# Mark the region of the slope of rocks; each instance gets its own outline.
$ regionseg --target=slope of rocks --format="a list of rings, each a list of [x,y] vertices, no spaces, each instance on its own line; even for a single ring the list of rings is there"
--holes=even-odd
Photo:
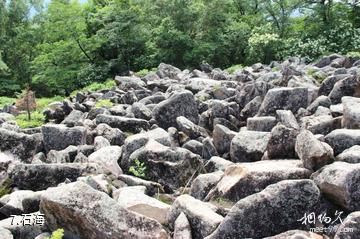
[[[10,188],[10,192],[0,198],[0,238],[39,239],[59,228],[65,229],[65,238],[95,239],[140,238],[208,239],[269,238],[279,239],[286,238],[360,238],[360,136],[360,60],[333,54],[313,64],[304,64],[299,58],[292,58],[284,62],[273,62],[269,65],[257,64],[239,70],[232,74],[202,64],[202,70],[183,70],[161,63],[156,73],[150,73],[144,77],[128,76],[115,76],[116,88],[94,92],[81,92],[65,101],[52,103],[44,113],[48,123],[39,128],[19,129],[6,112],[0,113],[0,183],[3,189]],[[45,225],[12,225],[10,216],[25,214],[36,215],[45,214]],[[109,100],[114,104],[110,107],[96,107],[96,101]],[[333,227],[327,231],[310,231],[317,227]],[[316,215],[314,221],[301,221],[308,215]],[[324,216],[333,220],[322,220]]]

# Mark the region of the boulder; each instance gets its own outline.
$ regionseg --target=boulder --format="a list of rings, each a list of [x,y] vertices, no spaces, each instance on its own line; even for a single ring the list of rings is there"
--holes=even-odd
[[[299,157],[302,161],[305,168],[312,170],[316,170],[322,167],[327,164],[332,163],[334,159],[334,155],[333,150],[327,143],[319,141],[310,131],[306,130],[302,130],[296,138],[296,142],[295,149]]]
[[[215,231],[205,239],[226,238],[261,238],[271,236],[289,230],[298,229],[302,226],[298,220],[306,213],[313,212],[317,206],[320,198],[320,191],[312,180],[303,179],[305,180],[285,180],[269,186],[262,191],[247,197],[239,201],[233,206],[228,214]]]
[[[74,111],[70,111],[72,112],[67,116],[66,117],[61,123],[61,124],[65,124],[66,126],[71,127],[75,126],[82,118],[83,116],[83,112],[82,112],[78,110],[72,110]]]
[[[181,70],[171,65],[163,63],[160,63],[159,67],[158,65],[158,71],[155,73],[161,78],[163,78],[168,77],[172,79],[176,79],[176,76],[181,73]]]
[[[182,148],[186,149],[190,151],[195,154],[202,156],[203,152],[204,145],[200,142],[196,140],[190,140],[188,141],[182,145]]]
[[[341,100],[343,96],[352,96],[359,97],[360,95],[360,79],[356,76],[351,76],[337,82],[334,86],[329,95],[329,99],[331,100],[332,104],[336,104],[341,103]]]
[[[145,180],[134,176],[122,174],[118,176],[118,179],[125,183],[129,186],[145,186],[146,188],[146,192],[144,192],[148,195],[153,195],[156,193],[163,192],[163,188],[161,184],[154,182]]]
[[[141,89],[145,87],[146,86],[145,82],[140,79],[140,78],[132,76],[128,77],[129,76],[116,76],[115,79],[115,81],[117,85],[120,89],[125,91],[131,89]]]
[[[183,116],[180,116],[176,118],[177,125],[179,130],[183,132],[187,135],[192,139],[195,139],[201,136],[206,137],[208,136],[208,134],[205,129],[195,124],[191,121],[187,119],[187,118]]]
[[[207,195],[206,200],[210,200],[213,201],[219,198],[226,199],[235,202],[248,196],[259,192],[268,186],[283,180],[294,179],[306,179],[310,177],[312,171],[304,168],[302,165],[300,160],[265,160],[263,161],[248,163],[243,163],[235,164],[226,168],[224,175],[211,192]]]
[[[316,101],[314,101],[307,107],[307,111],[311,113],[311,114],[315,113],[315,112],[319,106],[322,106],[328,108],[330,107],[331,103],[330,99],[327,96],[321,95],[319,97],[314,100]]]
[[[118,146],[107,146],[102,148],[101,148],[90,155],[89,154],[88,161],[91,163],[97,164],[102,170],[104,172],[109,172],[116,176],[120,176],[123,172],[118,163],[121,160],[122,148]]]
[[[192,239],[191,228],[190,224],[185,214],[184,213],[180,213],[180,214],[176,220],[175,219],[174,228],[174,232],[173,239]]]
[[[325,142],[327,143],[333,148],[335,156],[339,154],[345,150],[355,145],[360,145],[360,130],[356,129],[337,129],[325,136]]]
[[[240,113],[240,118],[245,120],[249,117],[252,117],[256,115],[259,110],[261,106],[262,100],[263,100],[261,96],[257,96],[254,98],[246,104],[243,108]]]
[[[168,238],[167,234],[159,223],[154,220],[129,211],[124,208],[106,194],[98,191],[94,189],[82,182],[66,184],[55,188],[49,188],[42,194],[40,206],[41,212],[45,214],[46,221],[49,229],[54,230],[58,228],[64,228],[66,234],[82,238],[95,239],[101,238],[104,239],[128,238]]]
[[[275,117],[271,116],[266,116],[262,117],[252,117],[247,119],[247,130],[252,131],[257,131],[270,132],[277,122]]]
[[[329,95],[332,90],[333,89],[335,84],[339,81],[346,78],[352,76],[349,74],[340,74],[336,75],[331,75],[326,78],[321,84],[319,90],[319,95],[325,95],[325,96]]]
[[[193,181],[191,185],[190,191],[190,195],[195,198],[201,200],[203,200],[212,188],[219,182],[222,177],[224,173],[221,171],[215,171],[217,172],[202,174],[198,175]]]
[[[169,98],[157,104],[153,110],[153,117],[157,122],[159,126],[165,129],[172,126],[175,127],[177,126],[176,118],[180,116],[184,116],[193,123],[197,124],[199,120],[199,117],[196,103],[194,97],[192,93],[188,91],[179,91],[181,92],[176,92],[172,94]]]
[[[277,110],[276,113],[277,121],[284,125],[285,126],[289,128],[298,129],[300,127],[293,113],[289,110]]]
[[[257,161],[261,159],[266,149],[268,142],[270,138],[271,134],[267,132],[249,131],[241,131],[235,135],[231,142],[230,151],[231,157],[231,161],[236,162],[246,162]]]
[[[142,130],[144,129],[145,130],[149,129],[149,125],[148,121],[141,119],[133,118],[129,118],[121,116],[117,116],[100,114],[96,116],[96,124],[99,124],[104,123],[108,125],[113,128],[117,128],[123,131],[124,132],[138,133]]]
[[[118,203],[122,207],[134,212],[138,213],[155,220],[162,224],[167,224],[167,214],[171,206],[145,194],[146,186],[134,186],[130,187],[124,187],[117,190],[113,192],[114,198]]]
[[[112,145],[117,145],[121,146],[123,144],[126,137],[124,133],[120,130],[116,128],[113,128],[106,124],[100,123],[102,124],[98,124],[95,130],[97,136],[102,136],[107,139],[110,143]]]
[[[315,172],[311,177],[318,186],[323,194],[330,200],[335,203],[351,211],[360,210],[360,196],[359,192],[360,188],[360,164],[351,164],[344,162],[333,162],[335,163],[326,166]]]
[[[135,102],[137,103],[132,104],[131,108],[131,112],[133,113],[136,118],[147,120],[150,120],[152,116],[152,113],[150,109],[143,104],[141,103]]]
[[[345,150],[340,154],[336,157],[337,162],[338,161],[341,161],[349,163],[360,163],[360,145],[355,145]]]
[[[313,134],[321,134],[325,135],[336,129],[342,128],[341,127],[341,117],[334,118],[330,115],[313,115],[309,116],[301,117],[300,122],[301,128],[310,130]]]
[[[11,193],[0,198],[0,215],[5,215],[3,216],[9,217],[12,215],[26,214],[38,211],[39,207],[41,192],[34,192],[30,190],[19,190]]]
[[[50,150],[45,159],[44,162],[49,163],[69,163],[74,161],[76,156],[77,156],[78,150],[79,149],[75,146],[71,146],[73,145],[69,146],[66,149],[58,151],[56,150]]]
[[[78,126],[70,128],[63,125],[56,125],[48,124],[43,126],[42,125],[42,130],[44,145],[46,151],[55,150],[62,150],[66,148],[71,145],[82,145],[86,143],[87,131],[85,127]]]
[[[233,139],[236,134],[237,133],[233,131],[222,125],[218,124],[216,125],[215,126],[213,132],[213,142],[216,149],[219,154],[221,154],[226,153],[230,151],[230,147],[232,139]]]
[[[0,227],[0,234],[2,237],[2,239],[13,239],[13,235],[12,235],[11,231],[8,230],[4,228]]]
[[[63,182],[67,179],[71,181],[75,181],[79,177],[86,174],[93,173],[97,172],[97,167],[93,164],[89,164],[64,163],[60,164],[17,164],[13,167],[9,169],[9,176],[15,186],[16,186],[20,189],[24,189],[36,191],[43,190],[49,187],[53,187]]]
[[[42,150],[43,146],[42,139],[42,135],[38,134],[28,135],[23,133],[19,133],[0,128],[0,151],[10,153],[18,157],[25,162],[31,162],[31,158],[37,153]]]
[[[299,130],[292,128],[287,127],[281,124],[278,124],[272,129],[270,138],[267,145],[266,149],[267,151],[267,155],[269,159],[280,159],[293,158],[297,158],[296,155],[295,148],[296,138],[299,132]]]
[[[104,147],[110,146],[110,142],[105,138],[102,136],[96,136],[94,139],[94,145],[95,151],[96,151]]]
[[[202,140],[203,147],[203,151],[201,155],[202,157],[203,158],[208,160],[209,159],[213,156],[218,156],[218,153],[213,143],[213,142],[212,138],[208,137],[206,137],[206,138]]]
[[[176,220],[182,212],[185,214],[189,221],[192,231],[192,235],[194,239],[201,239],[205,237],[214,231],[218,225],[223,221],[223,217],[215,212],[215,208],[211,204],[202,202],[188,195],[185,194],[178,197],[173,204],[168,214],[169,225],[173,227]]]
[[[259,116],[270,115],[275,115],[277,110],[291,110],[294,114],[300,108],[306,108],[308,105],[308,88],[296,88],[282,87],[278,88],[270,89],[267,93],[263,101],[258,113]]]
[[[208,172],[223,171],[229,166],[235,164],[232,162],[227,160],[220,157],[215,156],[209,159],[206,163],[205,168]]]
[[[355,129],[360,129],[360,98],[350,97],[346,96],[342,98],[343,112],[342,128]]]
[[[360,211],[358,211],[356,212],[350,213],[346,218],[340,225],[337,230],[336,235],[335,233],[334,239],[356,239],[360,234]]]

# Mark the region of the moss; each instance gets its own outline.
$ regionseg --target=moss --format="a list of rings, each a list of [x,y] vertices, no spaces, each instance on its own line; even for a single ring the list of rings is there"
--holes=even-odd
[[[100,108],[104,108],[102,107],[109,108],[113,106],[113,104],[110,100],[106,99],[102,99],[104,100],[100,100],[96,102],[95,107]]]
[[[12,189],[11,187],[11,183],[10,179],[7,179],[3,181],[3,182],[0,186],[0,198],[5,195],[10,194]]]
[[[226,69],[225,69],[228,73],[232,74],[236,72],[238,70],[244,69],[242,68],[244,67],[240,64],[236,64],[238,65],[234,65]]]
[[[60,228],[58,229],[53,232],[52,233],[51,237],[48,239],[62,239],[64,235],[64,229]]]

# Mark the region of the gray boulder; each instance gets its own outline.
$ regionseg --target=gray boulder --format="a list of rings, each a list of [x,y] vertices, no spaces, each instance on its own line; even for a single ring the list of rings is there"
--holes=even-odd
[[[266,116],[262,117],[252,117],[247,119],[247,130],[253,131],[257,131],[270,132],[277,122],[275,117],[271,116]]]
[[[192,93],[188,91],[183,91],[179,92],[174,92],[168,99],[161,102],[153,108],[153,117],[157,122],[159,126],[165,129],[172,126],[175,127],[177,126],[176,118],[180,116],[184,116],[193,123],[197,124],[199,120],[199,117],[196,103],[194,97]]]
[[[341,161],[349,163],[360,163],[360,145],[355,145],[345,150],[340,154],[336,157],[337,162],[338,161]]]
[[[343,112],[342,128],[355,129],[360,129],[360,98],[350,97],[347,96],[342,98]]]
[[[90,155],[89,154],[88,161],[91,163],[97,164],[102,170],[103,172],[107,173],[109,172],[116,176],[118,176],[122,174],[122,170],[118,164],[119,161],[120,163],[122,152],[122,148],[118,146],[107,146],[102,148],[101,148]]]
[[[295,148],[296,138],[299,132],[299,130],[292,128],[287,127],[281,124],[278,124],[272,129],[270,138],[267,145],[266,150],[267,148],[267,155],[269,159],[278,159],[297,158],[296,155]]]
[[[83,116],[83,112],[82,112],[78,110],[73,110],[61,123],[66,125],[67,126],[72,127],[76,125],[82,118]]]
[[[97,115],[96,120],[96,124],[99,124],[103,123],[107,124],[111,127],[113,128],[117,128],[123,131],[124,132],[138,133],[142,130],[144,129],[145,130],[149,129],[149,125],[148,121],[141,119],[133,118],[129,118],[121,116],[117,116],[100,114],[101,115]]]
[[[193,181],[191,185],[190,191],[190,195],[195,198],[201,200],[203,200],[212,188],[219,182],[222,177],[224,173],[221,171],[216,171],[216,172],[198,175]]]
[[[189,222],[185,214],[184,213],[180,213],[180,214],[176,220],[175,219],[174,228],[174,232],[173,239],[192,239],[191,231],[191,227]]]
[[[332,90],[329,95],[329,99],[331,100],[332,104],[336,104],[340,103],[343,96],[353,96],[357,97],[360,96],[359,94],[360,90],[360,79],[356,76],[351,76],[337,82]]]
[[[41,192],[34,192],[30,190],[19,190],[11,193],[0,198],[0,214],[9,217],[12,215],[26,214],[28,213],[37,212],[39,209],[39,207]]]
[[[288,230],[299,229],[301,226],[298,220],[303,217],[304,213],[313,212],[317,206],[320,198],[320,191],[312,180],[285,180],[269,186],[262,191],[247,197],[239,201],[233,206],[228,214],[216,230],[209,236],[205,239],[226,238],[261,238],[274,235]]]
[[[356,211],[358,212],[354,212],[348,215],[338,228],[336,233],[334,237],[334,239],[357,239],[360,234],[360,211]]]
[[[158,65],[158,71],[155,73],[161,78],[163,78],[168,77],[172,79],[175,79],[177,75],[181,73],[181,70],[171,65],[163,63],[160,63],[159,67]]]
[[[116,76],[115,79],[115,81],[118,87],[122,90],[137,89],[142,89],[146,86],[145,82],[140,79],[140,78],[132,76],[128,77],[129,76]]]
[[[311,177],[328,199],[341,206],[351,211],[360,210],[360,196],[359,192],[360,188],[360,164],[351,164],[344,162],[333,162],[335,163],[326,166],[315,172]]]
[[[177,125],[179,130],[183,132],[187,135],[192,139],[195,139],[201,136],[206,137],[208,136],[208,134],[205,129],[195,124],[191,121],[187,119],[187,118],[183,116],[180,116],[176,118]]]
[[[267,132],[249,131],[241,131],[232,139],[230,149],[231,161],[236,162],[246,162],[257,161],[261,159],[266,149],[268,142],[270,138],[271,134]]]
[[[95,130],[97,136],[102,136],[108,140],[110,140],[109,141],[111,145],[117,145],[121,146],[123,144],[126,137],[124,133],[120,130],[116,128],[113,128],[106,124],[100,123],[102,124],[98,124]]]
[[[299,129],[300,127],[293,113],[289,110],[277,110],[276,113],[277,121],[284,125],[284,126],[295,129]]]
[[[216,149],[219,154],[221,154],[226,153],[230,151],[230,145],[232,140],[237,133],[233,131],[222,125],[218,124],[216,125],[215,126],[213,132],[213,142]]]
[[[2,235],[2,238],[5,239],[13,239],[13,235],[12,235],[11,231],[8,230],[4,228],[0,227],[0,235]]]
[[[329,144],[333,149],[334,151],[334,155],[338,155],[339,154],[345,150],[355,145],[360,145],[360,130],[352,129],[337,129],[325,136],[325,142]]]
[[[127,238],[168,238],[167,234],[159,223],[154,220],[129,211],[125,209],[107,195],[94,189],[82,182],[75,182],[46,190],[41,197],[40,209],[45,215],[49,229],[53,230],[62,227],[68,235],[76,236],[81,238],[96,239],[101,238],[106,239]]]
[[[75,146],[71,146],[73,145],[69,146],[66,149],[58,151],[56,150],[50,150],[48,154],[47,153],[47,157],[44,161],[44,162],[49,163],[69,163],[74,161],[76,156],[77,156],[78,150],[79,149]]]
[[[217,156],[213,156],[215,157],[209,158],[211,159],[206,162],[205,168],[208,172],[223,171],[229,166],[234,164],[234,163],[223,158]]]

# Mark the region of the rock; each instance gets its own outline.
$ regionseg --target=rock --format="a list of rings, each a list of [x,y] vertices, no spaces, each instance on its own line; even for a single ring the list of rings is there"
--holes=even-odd
[[[141,89],[145,87],[146,86],[145,82],[140,79],[141,78],[130,76],[132,77],[122,76],[115,76],[115,81],[118,87],[122,90],[126,91],[130,89]]]
[[[263,100],[261,96],[257,96],[254,98],[244,106],[240,113],[240,118],[243,119],[247,119],[248,117],[252,117],[256,115],[260,108]]]
[[[145,186],[146,188],[146,192],[144,192],[148,195],[153,195],[156,193],[162,192],[164,191],[162,185],[158,183],[141,179],[137,177],[123,174],[118,176],[118,179],[130,186]]]
[[[149,125],[148,121],[141,119],[134,118],[130,118],[119,116],[105,115],[101,114],[96,116],[96,124],[99,124],[104,123],[108,125],[113,128],[117,128],[125,132],[137,133],[141,131],[142,129],[146,130],[149,129]]]
[[[138,118],[146,120],[150,120],[152,116],[152,114],[151,110],[144,105],[144,104],[136,102],[131,107],[131,111],[137,119]]]
[[[248,196],[259,192],[268,186],[283,180],[294,179],[308,179],[313,171],[303,168],[300,160],[265,160],[263,161],[248,163],[242,163],[229,166],[225,169],[224,175],[214,189],[207,195],[206,200],[215,200],[219,198],[226,199],[235,202]]]
[[[332,104],[336,104],[340,103],[343,96],[352,96],[359,97],[360,95],[360,79],[355,76],[351,76],[337,82],[334,86],[332,90],[329,95],[329,99],[331,100]]]
[[[110,146],[110,142],[105,138],[101,136],[96,136],[94,140],[94,144],[95,150],[96,151],[104,147]]]
[[[110,111],[108,109],[104,108],[93,108],[88,112],[87,119],[93,120],[94,119],[95,119],[97,115],[101,114],[110,115]]]
[[[360,211],[356,211],[358,212],[354,212],[348,215],[345,220],[341,223],[337,230],[336,235],[335,233],[334,239],[353,239],[357,238],[360,234]]]
[[[222,177],[224,173],[221,171],[216,171],[216,172],[204,174],[201,174],[194,179],[191,185],[190,191],[190,195],[195,198],[201,200],[203,200],[212,188],[219,182]]]
[[[187,119],[187,118],[183,116],[180,116],[176,118],[177,126],[178,124],[178,129],[188,135],[191,139],[195,139],[201,136],[205,137],[209,136],[208,135],[205,129],[195,124],[191,121]]]
[[[124,141],[126,137],[124,133],[120,130],[116,128],[112,128],[106,124],[100,123],[102,124],[98,124],[95,130],[97,135],[99,136],[103,136],[105,138],[109,141],[111,145],[119,145],[119,146],[123,145]]]
[[[82,145],[86,143],[87,131],[85,127],[80,126],[69,128],[63,125],[54,125],[48,124],[43,126],[42,127],[42,131],[45,149],[47,152],[51,150],[62,150],[66,148],[71,145],[77,146],[78,145]]]
[[[160,63],[159,67],[158,65],[158,71],[155,73],[161,78],[163,78],[168,77],[172,79],[176,79],[176,76],[181,73],[181,70],[171,65],[163,63]]]
[[[271,159],[280,159],[293,158],[297,158],[296,154],[295,149],[296,138],[299,132],[299,130],[292,128],[287,127],[281,124],[278,124],[272,129],[270,138],[268,142],[266,150],[267,150],[267,156]]]
[[[271,116],[267,116],[263,117],[252,117],[247,119],[247,130],[252,131],[257,131],[270,132],[277,122],[275,117]]]
[[[194,97],[192,93],[188,91],[183,91],[179,92],[176,92],[171,96],[167,99],[159,103],[153,110],[153,118],[157,121],[159,126],[165,129],[172,126],[175,127],[177,126],[176,118],[180,116],[184,116],[193,123],[197,124],[199,120],[199,117],[196,103]]]
[[[236,162],[246,162],[257,161],[261,159],[266,149],[268,142],[270,138],[271,134],[266,132],[250,131],[241,131],[235,135],[231,142],[230,151],[231,157],[231,161]]]
[[[145,216],[153,219],[157,221],[162,224],[167,224],[167,214],[171,206],[169,205],[149,196],[145,195],[145,190],[146,190],[145,186],[132,186],[134,187],[124,187],[119,189],[114,192],[115,197],[114,198],[118,203],[121,206],[131,211],[136,212]],[[139,187],[143,189],[140,190],[138,189]]]
[[[10,217],[12,215],[26,214],[38,211],[39,207],[41,192],[34,192],[30,190],[17,190],[19,191],[15,191],[8,195],[6,195],[0,198],[0,213],[5,216]]]
[[[342,128],[355,129],[360,129],[360,98],[348,97],[346,96],[342,98],[343,112]]]
[[[308,110],[311,114],[315,113],[316,109],[320,106],[322,106],[328,108],[330,107],[331,103],[330,99],[327,96],[321,95],[307,107],[307,112]]]
[[[295,117],[291,111],[289,110],[278,110],[276,111],[277,121],[279,122],[285,126],[289,128],[297,129],[301,128],[300,127]]]
[[[190,151],[195,154],[202,156],[203,150],[204,145],[200,142],[195,140],[190,140],[188,141],[184,144],[183,144],[182,148],[186,149]]]
[[[266,239],[327,239],[327,237],[311,232],[300,230],[291,230],[274,236],[263,238]]]
[[[42,135],[40,134],[29,135],[21,133],[18,133],[4,129],[0,129],[0,151],[4,152],[8,152],[18,157],[25,162],[31,162],[31,158],[37,153],[42,150],[43,146],[42,141]]]
[[[355,145],[360,145],[360,130],[352,129],[337,129],[325,136],[325,142],[327,143],[333,148],[335,156],[339,154],[345,150]]]
[[[302,161],[305,168],[312,170],[316,170],[328,164],[333,162],[334,156],[333,149],[327,144],[318,140],[311,132],[307,130],[302,130],[296,139],[295,149],[299,157]]]
[[[208,172],[223,171],[229,166],[234,164],[233,162],[226,160],[220,157],[214,156],[206,163],[205,167]]]
[[[0,112],[0,123],[2,120],[2,122],[15,120],[15,116],[9,113]]]
[[[64,164],[16,164],[13,168],[9,169],[9,176],[15,186],[16,186],[20,189],[24,189],[36,191],[43,190],[49,187],[53,187],[63,182],[67,179],[71,181],[75,181],[79,176],[85,175],[89,173],[93,173],[97,172],[96,165],[90,164],[77,164],[73,163],[69,164],[62,163]]]
[[[77,181],[81,181],[87,184],[93,188],[99,191],[107,193],[109,196],[115,188],[111,183],[110,178],[108,177],[104,174],[99,174],[95,176],[91,175],[83,177],[79,177],[77,180]]]
[[[185,186],[192,177],[196,176],[202,165],[202,161],[200,157],[183,148],[171,148],[160,144],[153,140],[149,140],[149,142],[143,147],[133,152],[126,163],[124,164],[122,159],[122,165],[128,165],[132,165],[135,160],[142,162],[147,169],[145,175],[146,179],[155,181],[165,186],[168,191],[174,190],[182,186]]]
[[[327,77],[321,84],[319,90],[319,95],[325,95],[325,96],[329,95],[331,91],[334,87],[335,84],[339,81],[346,78],[352,76],[349,74],[341,74],[337,75],[332,75]]]
[[[313,212],[319,202],[320,196],[320,192],[316,185],[310,180],[285,180],[269,186],[262,191],[247,197],[239,201],[233,206],[228,214],[216,230],[209,236],[205,239],[226,238],[261,238],[274,235],[288,230],[297,229],[301,227],[298,220],[306,213]]]
[[[118,162],[121,160],[122,148],[118,146],[108,146],[101,148],[89,156],[88,159],[90,163],[94,163],[98,165],[102,168],[104,172],[109,172],[116,176],[118,176],[122,174],[123,173],[121,168],[119,167]]]
[[[300,122],[301,128],[310,130],[313,134],[323,134],[325,135],[336,129],[341,128],[341,117],[334,118],[330,115],[323,115],[315,116],[317,115],[313,115],[309,116],[301,117]]]
[[[47,157],[44,161],[44,162],[49,163],[69,163],[74,161],[76,156],[78,152],[78,148],[75,146],[69,146],[65,149],[60,151],[52,150],[51,149],[47,155]]]
[[[233,131],[222,125],[219,124],[215,125],[213,132],[213,142],[216,149],[219,154],[222,154],[230,151],[230,145],[232,140],[236,134],[237,133]]]
[[[54,230],[61,227],[69,234],[82,238],[95,239],[101,238],[105,239],[126,238],[168,238],[167,234],[159,223],[154,220],[129,211],[125,209],[114,200],[104,193],[97,191],[86,184],[82,182],[77,182],[66,184],[56,188],[51,188],[45,191],[41,198],[40,209],[45,215],[49,229]]]
[[[311,177],[328,199],[341,206],[351,211],[360,210],[360,197],[359,193],[360,171],[360,164],[351,164],[344,162],[333,162],[335,163],[326,166],[314,173]]]
[[[180,213],[180,214],[176,220],[175,219],[174,228],[174,232],[173,239],[192,239],[191,231],[191,227],[189,222],[185,214],[184,213]]]
[[[345,150],[340,154],[336,157],[337,162],[338,161],[341,161],[349,163],[360,163],[360,145],[355,145]]]
[[[0,227],[0,234],[2,237],[2,239],[13,239],[13,237],[12,233],[8,230],[4,228]]]
[[[270,115],[275,115],[277,110],[291,110],[294,114],[300,108],[306,108],[308,104],[308,88],[294,88],[282,87],[278,88],[270,89],[267,93],[263,101],[258,113],[259,116]]]
[[[82,112],[78,110],[73,110],[61,123],[61,124],[65,124],[66,126],[71,127],[75,126],[81,119],[83,116],[83,112]]]
[[[173,204],[168,214],[169,223],[173,226],[175,221],[182,212],[185,214],[189,221],[192,231],[192,235],[194,239],[200,239],[205,237],[215,230],[218,225],[220,224],[223,219],[223,217],[215,212],[214,213],[214,208],[210,206],[210,204],[202,202],[188,195],[185,194],[178,197]]]
[[[206,159],[210,159],[213,156],[218,156],[218,153],[213,143],[213,141],[210,137],[206,137],[206,138],[202,140],[203,147],[202,158]]]

